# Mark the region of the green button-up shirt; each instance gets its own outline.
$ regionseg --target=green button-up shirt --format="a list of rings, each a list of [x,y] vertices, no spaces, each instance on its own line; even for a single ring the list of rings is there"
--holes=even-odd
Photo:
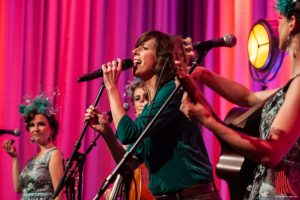
[[[149,188],[154,195],[166,194],[178,191],[195,184],[213,181],[212,168],[206,150],[201,133],[197,124],[188,120],[179,110],[182,95],[177,95],[161,114],[148,133],[148,137],[144,138],[137,150],[136,154],[140,159],[144,160],[149,172]],[[124,144],[130,144],[134,143],[145,127],[147,123],[152,119],[175,88],[175,81],[170,81],[157,91],[154,101],[146,106],[140,116],[134,122],[130,117],[126,115],[120,120],[116,133],[117,138]]]

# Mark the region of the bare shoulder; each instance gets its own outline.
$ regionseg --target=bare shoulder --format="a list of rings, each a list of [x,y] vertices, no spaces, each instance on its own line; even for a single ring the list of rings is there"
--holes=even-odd
[[[290,86],[294,85],[292,86],[299,86],[300,84],[300,76],[298,76],[294,78],[294,81],[293,79],[290,85]]]
[[[57,161],[61,161],[63,159],[63,155],[61,151],[62,150],[56,149],[52,152],[52,153],[51,157],[50,162]]]
[[[286,100],[292,99],[294,100],[298,100],[300,99],[300,76],[299,76],[295,78],[290,84],[286,93]],[[298,101],[299,103],[297,104],[300,104],[300,102]]]
[[[64,160],[62,152],[58,149],[55,149],[52,153],[49,164],[49,168],[50,172],[52,175],[55,174],[60,174],[63,170]]]
[[[300,120],[300,77],[297,77],[292,81],[287,89],[285,96],[285,99],[281,109],[281,118],[284,123],[285,121],[285,126],[291,125],[295,126],[299,124]],[[300,127],[296,126],[298,127],[298,130],[300,130]]]

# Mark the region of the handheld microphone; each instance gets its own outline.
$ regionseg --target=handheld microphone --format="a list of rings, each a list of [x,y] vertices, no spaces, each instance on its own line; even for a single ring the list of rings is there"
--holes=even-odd
[[[77,82],[81,82],[93,80],[95,79],[103,76],[103,72],[102,69],[97,69],[99,70],[96,70],[92,72],[86,74],[78,78]],[[122,71],[126,70],[134,66],[132,59],[125,59],[123,60],[122,61]]]
[[[4,129],[0,129],[0,135],[3,134],[10,134],[15,136],[19,136],[20,135],[20,131],[17,129],[12,130]]]
[[[228,34],[223,37],[211,40],[203,41],[194,43],[192,47],[198,51],[207,51],[213,48],[218,47],[231,47],[235,46],[237,41],[235,36],[232,34]]]

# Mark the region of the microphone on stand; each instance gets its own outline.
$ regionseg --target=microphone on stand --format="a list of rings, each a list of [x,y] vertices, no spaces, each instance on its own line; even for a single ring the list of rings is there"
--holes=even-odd
[[[86,74],[78,78],[77,82],[81,82],[93,80],[97,78],[103,77],[103,72],[101,68],[99,69],[94,71]],[[123,60],[122,61],[122,71],[126,70],[132,67],[133,67],[134,63],[133,63],[132,59],[125,59]]]
[[[20,134],[20,133],[19,129],[10,130],[8,129],[0,129],[0,135],[4,134],[8,134],[16,136],[19,136]]]
[[[213,48],[218,47],[231,47],[235,46],[237,41],[235,36],[232,34],[228,34],[223,37],[211,40],[204,41],[193,43],[193,48],[198,51],[207,51]]]

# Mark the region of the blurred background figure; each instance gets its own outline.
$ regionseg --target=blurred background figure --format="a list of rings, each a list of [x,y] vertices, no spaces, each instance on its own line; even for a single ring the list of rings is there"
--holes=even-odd
[[[130,99],[134,107],[134,112],[136,117],[137,117],[141,114],[144,107],[148,102],[148,98],[146,93],[145,92],[144,86],[143,82],[137,80],[132,83],[127,85],[126,88],[126,95],[131,98]]]
[[[20,113],[24,118],[26,129],[30,133],[31,143],[37,145],[40,150],[30,159],[21,172],[20,171],[19,156],[13,140],[6,140],[2,143],[4,149],[12,159],[12,165],[13,183],[15,192],[22,193],[22,200],[28,200],[35,199],[50,200],[63,174],[63,156],[61,152],[53,143],[57,135],[59,124],[55,117],[56,110],[48,98],[42,95],[40,95],[31,100],[27,99],[26,104],[20,105]],[[63,199],[62,193],[55,199]]]

